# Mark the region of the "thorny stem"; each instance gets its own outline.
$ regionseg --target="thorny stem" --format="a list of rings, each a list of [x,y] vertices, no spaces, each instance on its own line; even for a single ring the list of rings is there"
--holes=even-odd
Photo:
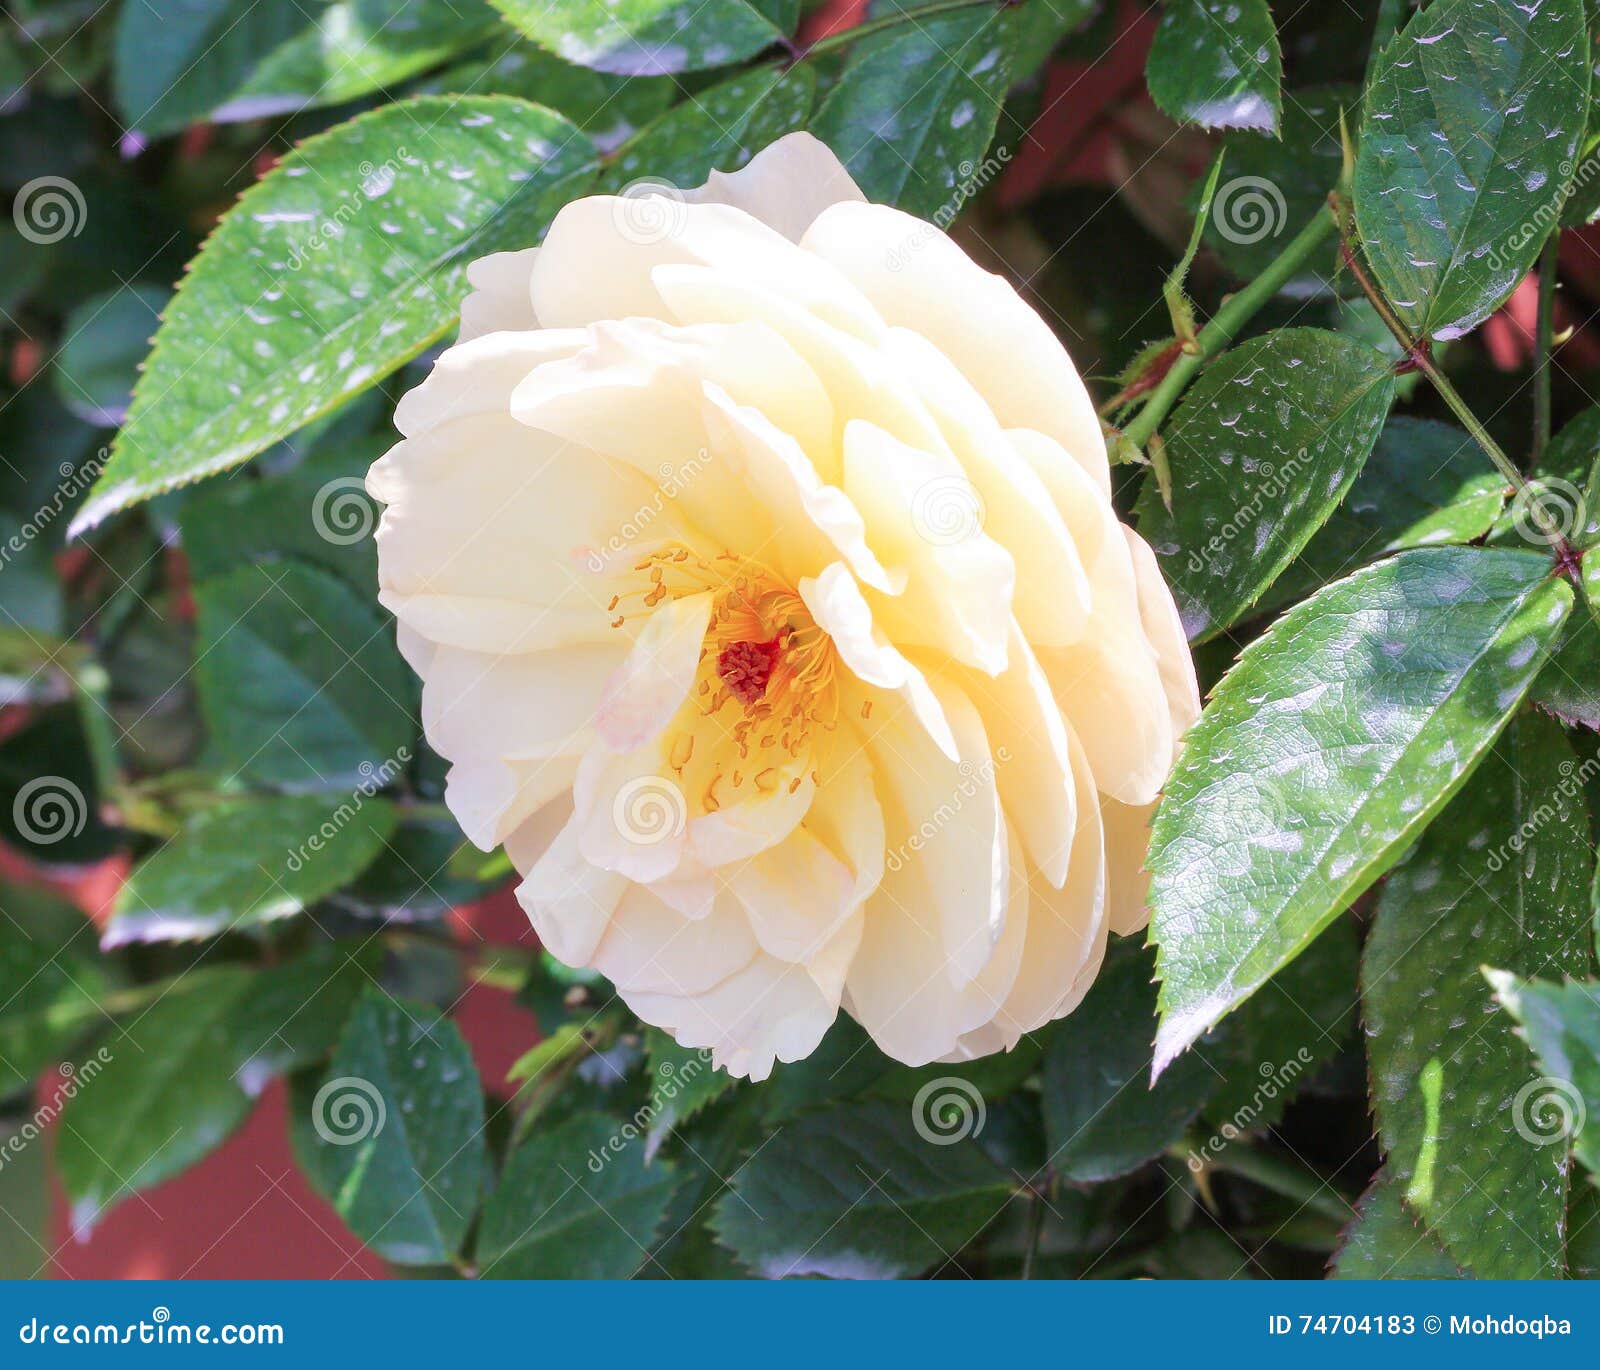
[[[1312,253],[1334,233],[1336,225],[1330,214],[1320,213],[1299,230],[1273,262],[1244,288],[1230,297],[1197,335],[1198,350],[1181,353],[1138,413],[1122,431],[1123,438],[1142,448],[1148,443],[1186,387],[1205,362],[1227,346],[1262,306],[1299,270]]]
[[[1433,361],[1426,339],[1415,340],[1388,304],[1359,261],[1347,237],[1341,236],[1341,256],[1363,293],[1405,353],[1403,368],[1421,372],[1486,454],[1518,498],[1522,499],[1532,521],[1549,541],[1560,569],[1569,575],[1579,558],[1555,519],[1538,499],[1524,499],[1529,483]]]
[[[1546,240],[1540,258],[1538,270],[1538,303],[1535,333],[1534,381],[1534,432],[1530,469],[1536,469],[1550,440],[1552,428],[1551,364],[1554,341],[1554,311],[1558,261],[1559,227]]]

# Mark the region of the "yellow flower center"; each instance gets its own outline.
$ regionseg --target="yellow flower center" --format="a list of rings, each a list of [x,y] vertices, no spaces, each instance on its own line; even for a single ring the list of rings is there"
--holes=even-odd
[[[611,611],[635,599],[648,611],[668,599],[709,592],[713,595],[712,619],[702,646],[694,691],[700,721],[691,718],[672,735],[667,760],[682,782],[699,790],[706,812],[750,796],[737,794],[748,784],[759,794],[798,789],[811,760],[817,732],[832,732],[836,726],[835,652],[828,635],[819,628],[798,593],[760,562],[726,553],[708,559],[675,544],[646,556],[634,567],[649,583],[612,599]],[[612,623],[618,628],[634,614],[620,613]]]

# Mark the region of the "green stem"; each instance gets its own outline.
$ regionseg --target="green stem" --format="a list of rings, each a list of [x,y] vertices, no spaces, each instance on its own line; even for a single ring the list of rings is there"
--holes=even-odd
[[[1431,385],[1483,450],[1519,499],[1527,489],[1529,483],[1434,362],[1427,346],[1412,337],[1366,272],[1347,240],[1341,243],[1345,263],[1366,297],[1404,351],[1406,362],[1427,377]],[[1559,525],[1538,499],[1524,501],[1531,518],[1564,563],[1570,559],[1575,564],[1577,558]]]
[[[1042,1194],[1035,1192],[1030,1196],[1027,1218],[1026,1242],[1020,1279],[1032,1280],[1037,1252],[1040,1244],[1045,1215],[1045,1202]]]
[[[1535,333],[1534,384],[1534,425],[1533,446],[1530,468],[1536,470],[1552,435],[1552,388],[1551,365],[1554,342],[1554,310],[1558,265],[1559,227],[1547,238],[1542,251],[1538,271],[1538,303]]]
[[[1148,443],[1182,393],[1204,363],[1227,346],[1255,314],[1299,270],[1314,251],[1334,235],[1336,225],[1331,213],[1319,211],[1293,238],[1261,274],[1228,299],[1197,335],[1198,351],[1181,353],[1138,413],[1123,430],[1123,436],[1141,448]]]
[[[1344,1225],[1354,1216],[1352,1204],[1324,1178],[1277,1154],[1261,1150],[1242,1142],[1234,1142],[1217,1151],[1213,1147],[1211,1138],[1191,1134],[1181,1142],[1169,1148],[1167,1154],[1189,1165],[1191,1157],[1201,1156],[1203,1168],[1237,1176],[1299,1203],[1314,1212]]]
[[[921,23],[946,12],[983,7],[998,10],[1008,7],[1015,0],[933,0],[912,10],[899,12],[866,21],[847,29],[827,35],[803,47],[795,49],[792,56],[795,61],[823,55],[830,51],[883,31],[911,22]]]

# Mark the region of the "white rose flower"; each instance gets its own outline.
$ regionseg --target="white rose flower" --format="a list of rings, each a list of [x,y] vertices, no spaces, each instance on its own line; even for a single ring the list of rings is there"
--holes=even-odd
[[[581,199],[560,211],[541,248],[487,257],[471,266],[460,339],[397,408],[403,440],[372,467],[367,487],[386,507],[378,537],[382,602],[397,616],[400,647],[422,679],[424,728],[450,767],[446,800],[472,841],[504,847],[523,878],[517,893],[544,945],[567,964],[597,967],[640,1018],[754,1080],[814,1050],[842,1006],[889,1056],[912,1065],[995,1053],[1078,1005],[1099,967],[1108,937],[1143,927],[1147,817],[1199,705],[1193,668],[1172,599],[1148,546],[1115,517],[1101,427],[1073,363],[1038,314],[935,227],[865,198],[822,143],[798,133],[696,191]]]

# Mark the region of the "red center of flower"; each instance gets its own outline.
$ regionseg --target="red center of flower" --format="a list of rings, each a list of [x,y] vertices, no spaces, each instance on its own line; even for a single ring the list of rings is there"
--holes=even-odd
[[[738,641],[723,648],[717,658],[718,674],[733,696],[747,706],[761,699],[766,692],[770,678],[781,654],[782,634],[767,641]]]

